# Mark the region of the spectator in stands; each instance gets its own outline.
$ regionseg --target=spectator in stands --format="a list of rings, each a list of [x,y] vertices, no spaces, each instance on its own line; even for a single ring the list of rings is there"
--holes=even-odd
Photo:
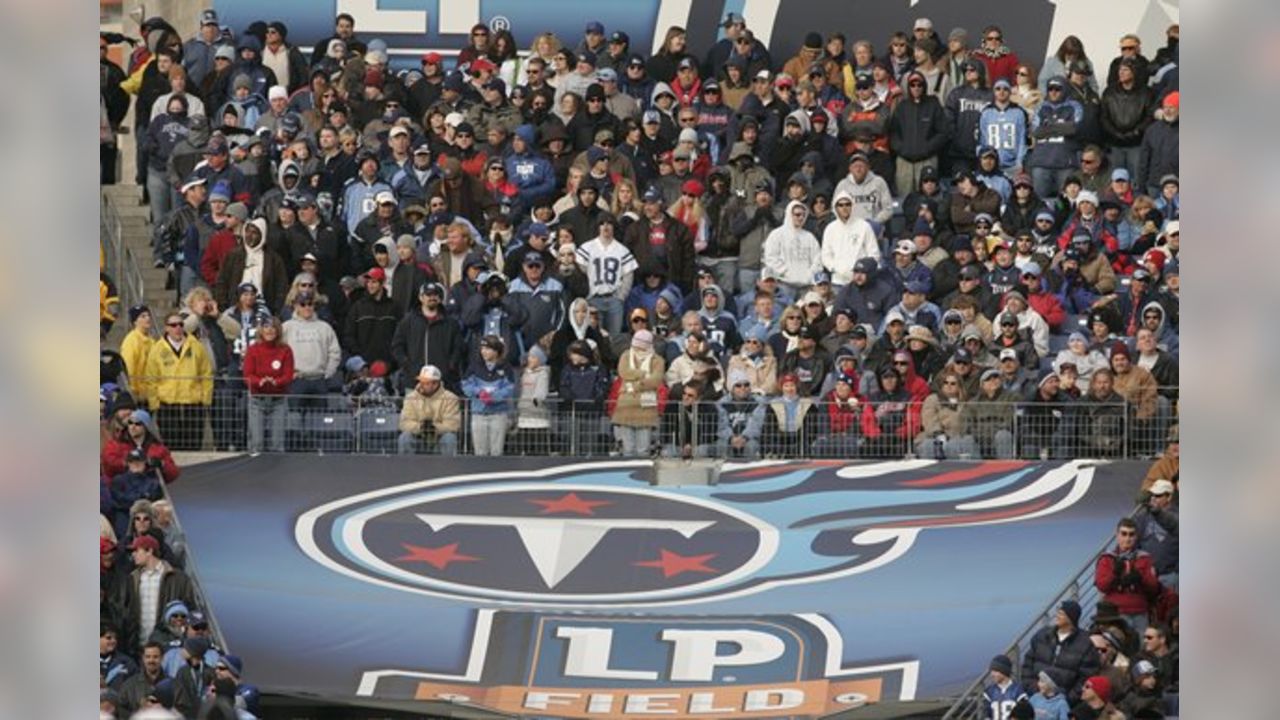
[[[884,316],[894,304],[895,292],[891,284],[882,279],[876,260],[868,257],[857,260],[853,265],[850,277],[851,282],[840,290],[835,303],[835,310],[845,309],[853,312],[859,323],[866,323],[878,328],[883,324]]]
[[[212,366],[202,344],[184,331],[184,323],[180,314],[173,312],[166,315],[164,336],[150,349],[144,374],[150,384],[148,392],[150,406],[155,413],[161,432],[174,450],[196,450],[200,446],[206,412],[212,401]]]
[[[149,472],[158,472],[165,483],[170,483],[177,479],[181,471],[174,461],[169,450],[162,442],[155,427],[150,413],[145,410],[134,410],[128,415],[123,431],[116,435],[102,450],[101,462],[103,474],[109,478],[126,471],[126,458],[135,449],[142,450]]]
[[[1150,553],[1162,588],[1178,589],[1178,506],[1174,501],[1174,484],[1165,479],[1157,479],[1147,491],[1147,502],[1134,513],[1133,520],[1138,526],[1138,549]]]
[[[1001,370],[989,368],[982,372],[979,383],[980,390],[970,403],[970,415],[969,420],[972,434],[982,457],[1008,459],[1015,455],[1015,438],[1013,434],[1014,404],[1021,398],[1016,390],[1008,387]],[[1006,366],[1013,363],[1001,361],[1001,365]]]
[[[826,226],[822,233],[821,254],[823,266],[832,274],[832,283],[841,290],[852,281],[853,270],[860,259],[869,258],[879,263],[880,251],[874,228],[865,219],[853,215],[854,204],[853,196],[847,189],[838,191],[834,195],[835,219]]]
[[[478,342],[478,357],[473,358],[462,382],[462,389],[470,404],[472,443],[476,456],[503,456],[506,435],[516,389],[513,371],[505,358],[510,357],[501,336],[490,334],[485,336]]]
[[[643,329],[634,332],[629,347],[618,360],[616,389],[616,406],[612,413],[613,430],[624,456],[636,457],[648,454],[653,441],[652,432],[657,427],[663,398],[666,392],[663,380],[666,368],[663,358],[654,354],[654,336],[651,331]]]
[[[293,352],[295,363],[295,376],[290,388],[290,395],[321,395],[336,390],[341,383],[338,371],[341,360],[341,347],[336,333],[330,324],[318,318],[316,312],[316,295],[310,291],[301,291],[294,297],[292,317],[283,324],[283,340]]]
[[[662,424],[663,452],[667,457],[700,458],[711,456],[717,439],[719,424],[719,415],[715,404],[704,398],[705,384],[698,378],[682,384],[680,388],[681,398],[679,402],[670,402],[664,410]]]
[[[173,568],[159,557],[160,545],[154,537],[144,535],[134,538],[129,547],[132,561],[136,569],[132,572],[126,588],[125,605],[131,621],[137,624],[137,646],[141,647],[157,625],[161,610],[175,600],[189,606],[194,604],[194,590],[190,579],[182,572]]]
[[[924,400],[921,410],[921,429],[915,440],[915,453],[921,457],[936,459],[973,457],[977,448],[970,426],[971,414],[960,379],[957,375],[949,373],[943,375],[939,391],[931,394]],[[1010,667],[1006,677],[1012,674]]]
[[[1086,680],[1082,687],[1081,700],[1072,711],[1077,718],[1087,712],[1093,717],[1099,720],[1124,720],[1124,714],[1115,708],[1111,701],[1113,689],[1111,683],[1105,676],[1095,675]]]
[[[438,367],[429,364],[421,367],[412,392],[407,392],[400,415],[398,449],[400,454],[411,454],[426,451],[434,451],[441,455],[452,456],[457,453],[458,442],[457,435],[461,427],[461,405],[458,397],[444,387],[442,373]]]
[[[264,418],[270,425],[271,443],[269,449],[273,452],[285,452],[285,426],[287,415],[287,399],[294,376],[294,356],[291,348],[282,338],[283,333],[279,318],[263,315],[257,319],[257,338],[249,347],[244,356],[243,371],[247,388],[249,392],[248,449],[250,453],[262,452],[264,445]]]
[[[261,290],[259,294],[266,306],[274,313],[282,309],[289,282],[289,277],[283,259],[275,252],[266,247],[267,223],[261,218],[256,218],[245,225],[241,244],[228,252],[220,266],[215,289],[215,296],[223,307],[232,305],[234,300],[232,291],[246,282]]]
[[[1159,679],[1164,691],[1168,693],[1177,693],[1179,688],[1179,675],[1178,648],[1168,626],[1158,623],[1151,623],[1142,635],[1142,649],[1139,657],[1155,665]]]
[[[1055,76],[1046,81],[1047,97],[1032,117],[1031,135],[1037,142],[1035,147],[1030,153],[1027,165],[1031,170],[1035,192],[1042,197],[1054,197],[1064,185],[1068,176],[1073,172],[1079,144],[1076,138],[1078,126],[1084,119],[1084,108],[1077,102],[1066,95],[1067,82],[1062,76]]]
[[[895,107],[889,123],[890,145],[897,153],[896,187],[900,193],[920,186],[923,170],[927,167],[937,168],[939,154],[948,143],[950,131],[944,110],[938,99],[926,90],[926,77],[914,69],[906,76],[907,94]]]
[[[1046,671],[1041,671],[1037,677],[1037,692],[1029,698],[1029,702],[1035,714],[1028,717],[1038,720],[1069,720],[1069,707],[1067,702],[1053,678]]]
[[[1148,614],[1155,598],[1161,587],[1155,571],[1154,563],[1151,555],[1138,547],[1138,528],[1134,519],[1125,517],[1117,524],[1115,549],[1099,556],[1095,569],[1095,585],[1104,595],[1104,599],[1115,604],[1122,616],[1136,632],[1141,633],[1148,624]]]
[[[863,450],[868,457],[904,457],[921,428],[921,398],[914,397],[910,391],[909,380],[915,377],[909,355],[901,356],[895,354],[893,364],[884,367],[876,374],[877,386],[870,394],[864,406],[862,422],[862,432],[867,441]],[[906,383],[903,379],[903,372],[908,373]]]
[[[1079,604],[1073,600],[1067,600],[1062,602],[1056,613],[1052,624],[1041,629],[1032,638],[1021,667],[1021,681],[1025,687],[1037,683],[1040,672],[1045,672],[1068,697],[1068,701],[1079,698],[1086,679],[1098,671],[1100,664],[1098,655],[1088,637],[1079,628],[1081,609]]]
[[[347,316],[343,336],[344,347],[350,355],[358,355],[368,363],[392,360],[391,343],[401,314],[385,288],[386,272],[380,267],[374,267],[363,274],[364,292],[359,294],[352,304]]]
[[[718,402],[719,423],[717,456],[722,458],[752,460],[760,458],[761,436],[766,411],[753,389],[753,384],[749,375],[741,369],[734,369],[729,372],[728,386],[730,391]]]
[[[1027,701],[1027,694],[1022,685],[1014,678],[1013,663],[1007,655],[997,655],[991,661],[988,668],[990,683],[985,686],[983,695],[986,702],[984,717],[990,720],[1011,720],[1014,716],[1013,711],[1016,704]]]
[[[141,654],[141,671],[130,674],[118,687],[120,701],[118,708],[122,717],[133,717],[133,713],[143,709],[148,697],[152,696],[158,683],[167,678],[161,666],[164,649],[160,643],[147,642],[143,647]]]
[[[110,478],[109,489],[113,527],[117,537],[123,537],[128,529],[133,505],[140,500],[153,501],[161,498],[163,492],[159,475],[150,466],[146,453],[140,448],[134,448],[127,453],[124,470]]]
[[[650,187],[643,194],[644,215],[627,229],[624,243],[630,250],[640,267],[649,267],[654,263],[665,266],[666,276],[685,293],[694,287],[693,275],[695,266],[693,241],[686,226],[672,218],[664,212],[662,194],[656,187]]]
[[[128,310],[131,328],[129,332],[121,342],[120,353],[125,363],[127,373],[131,381],[133,394],[136,401],[145,403],[147,382],[144,373],[146,360],[150,350],[156,341],[153,335],[153,317],[150,309],[146,305],[138,304]]]

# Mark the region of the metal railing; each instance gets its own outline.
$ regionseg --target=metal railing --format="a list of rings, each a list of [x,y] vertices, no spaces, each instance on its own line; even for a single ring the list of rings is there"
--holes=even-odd
[[[634,405],[609,414],[603,399],[572,401],[552,396],[537,401],[512,398],[493,405],[459,395],[455,415],[420,432],[403,432],[400,421],[405,399],[381,387],[376,392],[357,385],[342,393],[263,395],[249,393],[239,378],[217,378],[206,383],[196,379],[167,379],[169,396],[201,397],[211,386],[211,403],[156,406],[155,419],[165,443],[174,450],[379,454],[435,452],[545,456],[667,455],[744,459],[767,458],[843,458],[1060,459],[1086,457],[1117,459],[1155,456],[1164,449],[1169,428],[1177,421],[1172,415],[1139,419],[1135,408],[1127,403],[1002,403],[964,402],[946,426],[925,426],[922,402],[841,404],[802,399],[789,412],[788,403],[779,397],[695,402],[684,408],[674,394],[661,409]],[[133,385],[146,394],[159,392],[156,379],[136,378]]]
[[[1028,651],[1032,637],[1046,625],[1053,623],[1060,604],[1067,600],[1074,600],[1081,606],[1081,619],[1094,615],[1103,594],[1094,583],[1096,565],[1099,557],[1114,544],[1114,536],[1109,536],[1039,614],[1034,617],[1015,637],[1003,652],[1012,660],[1016,679],[1018,679],[1023,654]],[[988,674],[983,672],[966,688],[943,716],[941,720],[976,720],[986,717],[987,706],[984,694]],[[1135,509],[1128,514],[1133,515]]]
[[[145,289],[144,280],[132,250],[126,246],[123,237],[123,227],[117,208],[106,192],[100,194],[101,205],[100,218],[102,251],[104,259],[104,270],[116,283],[121,308],[128,308],[143,301]]]

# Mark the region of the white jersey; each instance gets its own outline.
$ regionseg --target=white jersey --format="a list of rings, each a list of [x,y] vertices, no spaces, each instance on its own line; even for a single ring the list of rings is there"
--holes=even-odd
[[[585,243],[576,250],[576,262],[582,268],[588,279],[589,285],[589,297],[616,295],[623,286],[626,277],[636,271],[638,264],[633,255],[621,241],[615,239],[606,244],[597,238]]]

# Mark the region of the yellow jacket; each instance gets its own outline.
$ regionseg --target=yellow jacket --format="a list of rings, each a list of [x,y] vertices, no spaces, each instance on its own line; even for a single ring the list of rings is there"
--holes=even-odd
[[[134,73],[120,83],[120,88],[130,95],[137,95],[141,88],[144,74],[146,70],[151,64],[156,61],[154,56],[146,62],[138,66]]]
[[[188,333],[176,354],[167,340],[163,338],[155,342],[148,353],[144,376],[149,404],[153,410],[164,404],[194,404],[211,405],[213,392],[212,365],[202,344]]]
[[[148,386],[145,375],[147,362],[151,349],[156,342],[154,338],[134,327],[121,342],[120,353],[124,361],[130,381],[130,388],[137,402],[142,403],[148,395]]]

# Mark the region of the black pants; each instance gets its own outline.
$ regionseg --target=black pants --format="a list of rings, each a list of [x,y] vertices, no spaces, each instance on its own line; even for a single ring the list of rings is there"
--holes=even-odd
[[[116,175],[118,155],[119,155],[117,146],[113,144],[100,143],[100,185],[114,185],[117,181]]]
[[[190,405],[173,404],[171,405],[161,405],[157,412],[156,420],[164,442],[171,450],[192,451],[201,449],[203,437],[206,406],[194,404]]]

